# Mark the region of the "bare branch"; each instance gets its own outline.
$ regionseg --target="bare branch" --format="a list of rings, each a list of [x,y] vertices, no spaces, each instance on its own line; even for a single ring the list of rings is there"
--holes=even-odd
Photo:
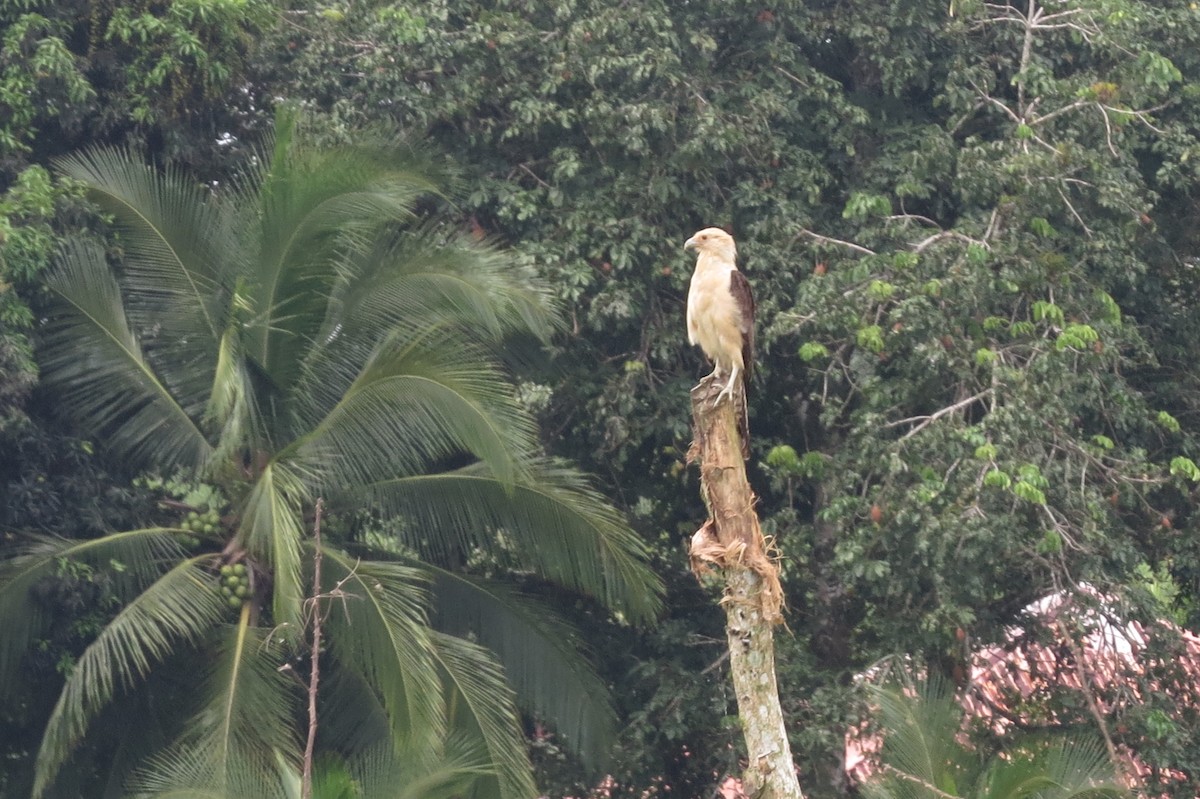
[[[783,75],[801,87],[809,88],[809,84],[805,82],[797,76],[779,66],[775,66],[776,71]]]
[[[1039,117],[1031,119],[1028,123],[1032,126],[1040,125],[1068,112],[1084,107],[1088,105],[1088,101],[1078,100],[1075,102]]]
[[[309,726],[304,756],[301,789],[301,799],[312,799],[313,792],[312,781],[312,773],[315,743],[318,725],[317,700],[320,671],[319,666],[322,631],[322,619],[317,599],[321,594],[321,570],[322,560],[321,537],[321,523],[324,506],[323,498],[318,498],[315,505],[314,524],[314,563],[312,608],[312,626],[311,667],[308,688],[308,716]]]
[[[543,188],[549,189],[552,187],[548,183],[535,173],[526,165],[522,163],[517,165],[519,169],[523,171],[535,180],[535,182]]]
[[[877,253],[865,247],[850,242],[821,235],[806,229],[801,229],[800,234],[795,238],[805,235],[824,243],[836,244],[867,255],[873,255]]]
[[[916,221],[934,227],[941,228],[940,224],[928,217],[917,214],[904,213],[902,214],[891,215],[884,217],[885,221]]]
[[[1077,211],[1061,187],[1057,187],[1056,190],[1069,210],[1072,215],[1084,231],[1086,236],[1092,238],[1092,232]]]
[[[970,406],[988,396],[992,393],[993,389],[989,388],[928,415],[917,416],[886,423],[882,427],[889,428],[916,423],[914,427],[902,436],[900,440],[905,440],[911,437],[940,418]]]
[[[1113,142],[1111,121],[1108,115],[1107,107],[1097,103],[1097,106],[1101,111],[1102,116],[1104,120],[1106,132],[1106,140],[1109,151],[1113,156],[1117,156],[1118,153]]]
[[[939,241],[947,239],[957,239],[972,244],[977,244],[990,250],[990,246],[986,241],[978,240],[964,234],[952,230],[950,231],[943,231],[928,237],[912,246],[915,252],[920,253]]]

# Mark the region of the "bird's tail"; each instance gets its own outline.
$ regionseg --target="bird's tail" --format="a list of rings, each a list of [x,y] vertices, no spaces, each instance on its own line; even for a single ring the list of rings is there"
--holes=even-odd
[[[748,422],[747,387],[744,381],[740,390],[735,392],[737,399],[737,403],[735,411],[737,415],[737,420],[741,441],[742,454],[744,460],[748,460],[750,456],[750,438]]]

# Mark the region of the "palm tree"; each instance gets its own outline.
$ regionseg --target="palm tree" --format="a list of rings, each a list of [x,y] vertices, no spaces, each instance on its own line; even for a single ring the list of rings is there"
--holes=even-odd
[[[897,684],[869,687],[869,694],[878,711],[882,747],[876,771],[860,789],[865,799],[952,799],[965,796],[974,799],[1097,799],[1129,795],[1116,778],[1115,768],[1100,740],[1029,735],[1006,741],[1002,751],[990,751],[968,744],[963,733],[963,710],[944,681],[931,678],[918,683],[906,677]]]
[[[555,617],[503,585],[470,576],[461,569],[464,553],[486,553],[497,563],[589,595],[629,621],[645,621],[656,612],[659,590],[638,539],[578,473],[539,455],[534,426],[501,370],[505,342],[518,335],[546,341],[558,324],[547,287],[503,253],[424,220],[418,210],[437,192],[427,164],[394,146],[310,148],[297,141],[294,114],[283,112],[272,145],[243,180],[210,192],[174,170],[154,171],[129,152],[94,149],[60,164],[116,222],[120,250],[115,269],[99,244],[81,238],[64,243],[48,285],[56,300],[40,353],[44,381],[61,407],[114,453],[158,475],[178,474],[216,486],[223,501],[190,510],[209,522],[114,532],[97,540],[36,539],[5,563],[0,588],[0,686],[12,686],[21,655],[45,624],[29,590],[67,559],[111,571],[111,587],[124,604],[75,664],[49,720],[37,758],[34,797],[44,796],[100,718],[164,695],[187,720],[177,727],[122,723],[120,752],[158,751],[140,785],[204,786],[205,796],[285,796],[297,762],[299,686],[288,674],[305,638],[307,573],[315,550],[308,528],[319,497],[345,520],[374,512],[388,535],[336,540],[322,548],[327,604],[321,746],[349,756],[386,736],[403,756],[432,774],[454,736],[471,736],[485,747],[487,767],[474,782],[475,796],[533,796],[510,680],[525,707],[554,720],[586,751],[602,744],[614,721],[601,684]]]

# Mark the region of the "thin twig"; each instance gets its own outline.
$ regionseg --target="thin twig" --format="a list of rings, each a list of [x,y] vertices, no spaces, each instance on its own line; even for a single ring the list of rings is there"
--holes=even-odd
[[[1093,693],[1093,682],[1083,658],[1084,654],[1060,618],[1055,624],[1068,648],[1070,649],[1081,691],[1090,712],[1098,726],[1110,759],[1122,778],[1125,777],[1125,763],[1119,756],[1113,740],[1109,732],[1105,717]]]
[[[829,237],[816,233],[807,229],[801,229],[800,235],[806,235],[818,241],[826,243],[836,244],[867,255],[875,255],[875,252],[865,247],[850,242]]]
[[[908,439],[938,419],[944,416],[971,405],[981,400],[992,393],[993,389],[989,388],[928,415],[917,416],[891,422],[884,424],[883,427],[889,428],[907,424],[918,423],[902,437],[901,440]]]
[[[323,498],[318,498],[315,506],[314,525],[314,565],[312,611],[313,633],[312,637],[310,678],[308,686],[308,735],[304,754],[301,793],[301,799],[312,799],[312,773],[316,735],[318,726],[317,701],[319,678],[319,661],[321,646],[322,629],[318,601],[321,594],[321,572],[322,556],[320,528],[323,510]]]

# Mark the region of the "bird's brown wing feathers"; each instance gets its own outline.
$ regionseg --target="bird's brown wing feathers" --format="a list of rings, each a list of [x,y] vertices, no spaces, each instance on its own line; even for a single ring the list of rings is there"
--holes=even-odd
[[[739,310],[739,326],[742,339],[742,353],[744,369],[744,382],[748,385],[754,368],[755,322],[755,303],[750,285],[745,276],[739,271],[735,270],[731,272],[730,292]]]

